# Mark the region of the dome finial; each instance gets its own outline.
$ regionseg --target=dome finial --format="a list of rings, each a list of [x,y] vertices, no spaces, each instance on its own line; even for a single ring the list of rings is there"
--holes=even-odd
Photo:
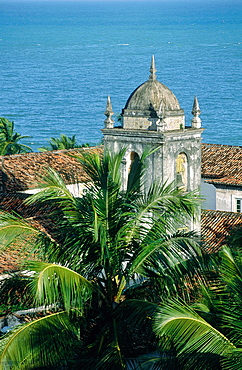
[[[149,79],[152,80],[156,80],[156,75],[155,60],[154,55],[152,55],[151,64],[150,70],[150,74]]]
[[[112,118],[113,113],[114,115],[112,108],[112,106],[110,96],[108,96],[106,106],[106,111],[104,113],[106,116],[107,117],[104,122],[105,124],[105,128],[113,128],[114,126],[114,120]]]

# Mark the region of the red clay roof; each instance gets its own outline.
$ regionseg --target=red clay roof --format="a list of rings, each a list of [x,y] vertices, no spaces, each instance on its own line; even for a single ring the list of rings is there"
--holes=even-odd
[[[204,250],[209,253],[218,251],[222,245],[226,243],[226,239],[230,231],[241,224],[242,228],[242,214],[240,213],[226,212],[220,211],[202,210],[201,219],[201,230],[203,246]],[[24,258],[26,258],[26,252],[21,251],[17,245],[14,250],[10,250],[0,253],[0,273],[17,270]],[[27,206],[23,206],[23,198],[16,197],[13,195],[11,195],[12,200],[15,201],[16,208],[12,210],[21,210],[22,216],[24,215],[23,209]],[[5,195],[5,201],[0,203],[7,204],[8,199],[11,202],[10,196]],[[30,215],[32,212],[30,210]]]
[[[222,245],[226,243],[226,239],[231,230],[240,225],[242,226],[242,214],[239,213],[220,211],[202,210],[201,219],[201,230],[202,240],[204,247],[205,251],[212,252],[219,250]]]
[[[45,168],[51,167],[57,170],[62,176],[66,183],[82,182],[85,177],[83,170],[75,158],[69,157],[72,155],[77,155],[83,150],[102,152],[103,147],[95,147],[91,148],[86,148],[52,152],[36,153],[31,153],[0,157],[0,185],[3,191],[12,192],[36,188],[40,182],[40,178],[44,173]],[[238,146],[221,145],[217,144],[202,144],[202,177],[210,183],[238,186],[242,186],[242,147]]]
[[[41,178],[44,174],[46,168],[51,167],[59,172],[66,183],[69,184],[77,182],[83,182],[85,179],[85,174],[79,163],[75,158],[71,157],[77,155],[84,150],[100,152],[100,154],[103,150],[102,147],[94,147],[90,148],[86,148],[57,151],[52,151],[40,153],[31,153],[6,156],[0,156],[0,183],[2,188],[1,190],[5,192],[13,192],[36,188]]]
[[[203,179],[210,179],[206,181],[213,184],[220,184],[236,186],[242,186],[242,146],[236,146],[213,144],[202,144],[202,165],[201,170]]]
[[[15,215],[17,214],[26,219],[27,218],[33,225],[46,232],[48,232],[48,227],[50,224],[48,220],[48,215],[51,207],[44,207],[44,210],[41,210],[33,204],[34,205],[27,205],[23,202],[29,195],[22,193],[1,193],[0,202],[0,212],[5,211]],[[19,266],[23,263],[23,261],[30,258],[33,259],[30,249],[31,241],[30,237],[22,239],[20,235],[12,245],[5,250],[0,250],[0,274],[17,270],[19,270]],[[50,226],[53,227],[53,221]]]

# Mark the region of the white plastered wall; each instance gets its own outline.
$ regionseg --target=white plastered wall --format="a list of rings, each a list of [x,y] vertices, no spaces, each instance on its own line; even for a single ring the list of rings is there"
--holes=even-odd
[[[236,198],[242,199],[242,190],[235,187],[220,187],[216,186],[216,187],[212,184],[207,183],[203,178],[201,184],[201,194],[204,199],[202,206],[203,209],[223,211],[232,212],[236,212]]]
[[[204,200],[203,201],[202,205],[202,209],[215,210],[216,210],[216,190],[215,186],[204,181],[206,180],[202,179],[201,182],[201,195]]]

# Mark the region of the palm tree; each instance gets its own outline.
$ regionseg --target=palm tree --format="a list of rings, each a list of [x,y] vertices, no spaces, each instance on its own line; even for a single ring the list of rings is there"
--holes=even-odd
[[[0,155],[7,155],[23,153],[31,152],[32,150],[31,148],[25,145],[20,143],[19,141],[26,138],[29,138],[29,136],[23,136],[20,134],[15,132],[14,129],[14,122],[9,121],[5,118],[0,117]]]
[[[210,275],[210,283],[207,288],[203,287],[199,300],[190,305],[181,300],[175,299],[170,299],[163,303],[157,311],[155,325],[155,330],[160,339],[166,338],[165,342],[161,340],[161,344],[165,350],[175,353],[176,358],[180,361],[183,369],[201,369],[205,370],[214,369],[233,370],[242,368],[242,327],[241,323],[242,317],[242,257],[240,249],[232,249],[224,245],[222,250],[215,256],[214,265],[216,272],[213,278]]]
[[[39,151],[42,152],[58,150],[62,150],[69,149],[85,147],[89,147],[89,145],[88,143],[80,145],[78,144],[74,135],[71,137],[67,137],[66,135],[62,134],[61,133],[60,138],[56,138],[52,137],[49,141],[49,146],[46,146],[39,148]]]
[[[117,369],[136,368],[141,365],[142,356],[158,349],[157,340],[152,330],[152,318],[159,304],[168,296],[182,296],[188,300],[196,294],[196,289],[190,289],[194,276],[197,280],[202,277],[199,273],[202,262],[202,253],[192,232],[181,231],[190,219],[194,217],[199,201],[195,193],[183,193],[173,184],[154,184],[145,195],[142,182],[145,166],[145,160],[149,153],[145,152],[141,158],[134,161],[131,167],[126,190],[121,188],[120,168],[125,150],[115,155],[105,152],[102,157],[96,154],[83,153],[78,158],[87,175],[86,190],[82,198],[74,198],[65,185],[59,174],[50,169],[44,180],[41,191],[27,199],[28,204],[43,212],[41,216],[25,220],[14,215],[0,214],[0,239],[7,242],[16,241],[24,233],[33,246],[32,253],[39,253],[41,260],[25,264],[24,268],[33,272],[29,280],[34,299],[33,305],[47,305],[52,314],[21,327],[2,340],[2,353],[0,361],[6,364],[4,369],[31,369],[42,366],[55,366],[52,368]],[[44,221],[41,228],[34,228],[33,223]]]

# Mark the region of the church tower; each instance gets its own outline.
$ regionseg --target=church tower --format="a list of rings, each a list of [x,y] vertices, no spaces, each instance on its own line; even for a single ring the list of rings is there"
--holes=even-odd
[[[108,97],[106,111],[105,127],[102,131],[104,136],[104,143],[105,147],[112,152],[119,152],[123,147],[127,149],[123,162],[122,175],[124,189],[127,182],[127,177],[131,163],[138,156],[140,157],[145,148],[158,148],[154,153],[147,158],[147,167],[148,169],[145,180],[145,191],[156,180],[160,180],[169,182],[176,181],[177,185],[187,191],[191,191],[200,188],[201,174],[201,135],[203,130],[201,127],[201,121],[199,117],[200,110],[197,98],[195,96],[192,110],[193,118],[190,126],[186,126],[184,112],[179,103],[176,97],[170,89],[156,79],[156,71],[154,57],[152,57],[150,71],[149,79],[134,90],[128,99],[121,115],[121,126],[114,128],[114,122],[112,118],[113,112],[110,97]]]

